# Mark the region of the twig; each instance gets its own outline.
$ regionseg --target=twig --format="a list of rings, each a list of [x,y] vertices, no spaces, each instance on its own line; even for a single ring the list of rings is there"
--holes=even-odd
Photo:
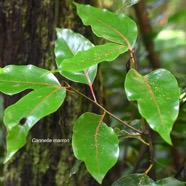
[[[134,52],[132,48],[130,48],[128,49],[130,56],[131,61],[132,60],[134,67],[135,70],[137,70],[137,64],[134,57]]]
[[[153,166],[153,164],[151,164],[145,172],[144,174],[148,175],[147,174],[149,173]]]
[[[145,172],[138,185],[140,186],[142,182],[143,181],[145,176],[149,173],[153,166],[153,164],[151,164]]]
[[[95,102],[97,102],[97,101],[93,88],[92,83],[88,74],[86,70],[84,70],[85,75],[88,81],[89,87],[92,95]]]
[[[142,134],[142,131],[139,130],[131,126],[130,125],[119,118],[111,113],[98,103],[88,97],[77,90],[69,85],[67,82],[65,82],[67,86],[66,88],[70,88],[75,92],[88,100],[96,105],[109,115],[118,121],[134,131],[140,134]]]

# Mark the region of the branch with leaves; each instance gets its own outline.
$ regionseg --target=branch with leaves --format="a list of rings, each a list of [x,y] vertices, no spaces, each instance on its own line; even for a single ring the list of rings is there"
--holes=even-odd
[[[135,66],[132,48],[135,43],[137,35],[137,27],[134,21],[123,14],[116,14],[109,11],[100,9],[86,5],[81,5],[76,3],[77,11],[80,17],[85,25],[90,25],[94,33],[99,37],[103,37],[108,41],[106,44],[94,46],[90,41],[81,35],[69,29],[56,29],[57,33],[57,39],[55,43],[55,51],[57,70],[60,74],[71,81],[88,85],[92,94],[93,100],[78,91],[67,82],[63,87],[56,78],[50,71],[36,67],[32,65],[24,66],[19,66],[11,65],[0,69],[0,91],[11,96],[27,89],[33,90],[16,103],[5,110],[4,119],[7,131],[7,153],[5,162],[11,159],[14,154],[26,143],[26,138],[30,129],[42,118],[47,115],[56,111],[62,104],[65,98],[67,91],[72,91],[84,97],[97,106],[102,109],[103,113],[102,115],[87,112],[83,114],[75,121],[73,130],[72,141],[73,152],[76,158],[84,162],[91,175],[101,184],[103,179],[110,168],[114,166],[118,159],[119,155],[119,145],[118,134],[114,131],[112,127],[108,127],[104,120],[105,114],[109,115],[126,126],[131,132],[125,131],[128,137],[132,137],[136,138],[146,145],[150,144],[143,140],[142,136],[148,134],[142,129],[140,130],[121,120],[98,103],[93,90],[93,84],[97,71],[97,65],[102,62],[109,62],[114,60],[121,54],[128,51]],[[178,85],[174,76],[168,71],[164,69],[160,69],[152,72],[144,76],[134,69],[130,69],[126,76],[124,85],[125,91],[129,101],[137,101],[138,108],[141,115],[147,122],[152,129],[158,132],[163,139],[169,144],[171,144],[170,133],[179,111],[179,98],[180,94]],[[128,179],[134,179],[136,184],[145,184],[153,185],[154,183],[147,175],[153,165],[151,165],[144,174],[135,174],[122,178],[114,183],[113,186],[122,183],[126,183]]]

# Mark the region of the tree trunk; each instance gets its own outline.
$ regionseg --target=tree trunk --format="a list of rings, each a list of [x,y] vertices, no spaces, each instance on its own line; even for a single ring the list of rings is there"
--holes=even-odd
[[[138,3],[134,5],[134,8],[139,27],[142,37],[144,45],[148,54],[147,57],[151,66],[155,69],[160,68],[161,65],[158,57],[155,51],[155,48],[153,38],[153,32],[148,15],[146,11],[146,4],[145,0],[142,0],[138,2]]]
[[[68,93],[67,97],[61,108],[56,113],[44,118],[33,127],[29,133],[26,144],[4,167],[4,186],[10,186],[14,185],[19,186],[61,186],[65,185],[74,186],[85,186],[98,185],[86,170],[84,164],[81,165],[78,174],[74,175],[70,177],[70,172],[75,162],[72,150],[71,143],[72,129],[73,123],[77,117],[86,111],[90,111],[94,109],[90,103],[85,103],[86,100],[75,94]],[[24,65],[29,64],[33,64],[48,69],[55,68],[55,65],[53,52],[55,36],[55,27],[63,27],[70,28],[83,34],[91,38],[90,32],[84,27],[75,12],[76,12],[71,0],[23,0],[25,1],[3,0],[0,4],[0,66],[3,67],[10,64]],[[63,143],[32,143],[32,138],[43,139],[47,138],[54,139],[69,139],[71,142]],[[20,94],[12,97],[5,96],[4,101],[5,108],[15,102],[20,98]],[[87,93],[87,87],[74,84],[82,92]],[[78,3],[89,3],[85,0],[79,0]]]

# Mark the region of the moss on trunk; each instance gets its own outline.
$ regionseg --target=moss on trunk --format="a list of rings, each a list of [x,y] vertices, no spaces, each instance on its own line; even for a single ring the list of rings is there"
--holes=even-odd
[[[79,174],[69,178],[71,168],[72,168],[75,161],[72,150],[71,144],[72,128],[74,120],[83,112],[92,110],[92,105],[88,103],[85,103],[85,100],[77,95],[69,93],[62,107],[56,113],[44,118],[35,125],[31,130],[27,139],[27,143],[4,167],[4,186],[10,186],[14,185],[19,186],[57,186],[68,185],[72,186],[85,185],[94,186],[98,185],[87,172],[85,166],[81,164],[81,169]],[[28,64],[33,64],[48,69],[55,68],[53,51],[55,36],[55,27],[67,27],[79,32],[84,33],[88,36],[89,34],[81,23],[75,12],[75,9],[71,1],[49,0],[27,0],[23,1],[5,0],[0,3],[0,61],[1,67],[10,64],[19,64],[23,65]],[[33,143],[32,138],[41,139],[49,138],[52,139],[69,139],[70,142],[64,143]],[[21,94],[11,97],[4,96],[5,108],[19,99]],[[81,91],[86,93],[86,87],[75,84]],[[88,3],[83,0],[79,0],[78,3]]]

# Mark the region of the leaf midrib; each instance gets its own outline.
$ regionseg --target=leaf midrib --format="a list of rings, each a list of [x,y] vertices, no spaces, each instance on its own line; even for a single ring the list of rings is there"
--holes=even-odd
[[[109,55],[116,51],[120,50],[126,46],[122,45],[119,45],[119,44],[114,48],[113,48],[106,52],[102,53],[99,55],[97,55],[93,58],[89,60],[85,60],[78,62],[81,64],[90,63],[88,62],[93,62],[102,57],[102,56]],[[70,62],[70,59],[66,59],[68,60],[65,60],[63,64],[69,65],[70,64],[69,60]],[[74,62],[74,61],[70,63],[72,64],[76,63]],[[74,70],[74,68],[71,68],[71,70]]]
[[[159,106],[155,96],[151,87],[148,81],[148,79],[145,75],[144,78],[144,80],[146,85],[148,89],[152,99],[158,111],[159,117],[164,128],[164,123],[163,122],[161,110]]]
[[[63,87],[58,87],[55,89],[47,95],[34,107],[26,117],[26,118],[32,114],[40,105],[44,102],[52,95],[60,89]]]
[[[37,85],[52,86],[57,87],[61,87],[61,85],[59,84],[53,84],[41,82],[24,82],[16,80],[0,80],[0,82],[14,83],[25,84]]]
[[[102,24],[109,28],[115,32],[127,43],[129,49],[130,47],[131,49],[131,45],[126,37],[120,32],[116,29],[109,25],[105,23],[93,15],[89,13],[89,14],[85,11],[82,10],[84,13],[88,15]]]

